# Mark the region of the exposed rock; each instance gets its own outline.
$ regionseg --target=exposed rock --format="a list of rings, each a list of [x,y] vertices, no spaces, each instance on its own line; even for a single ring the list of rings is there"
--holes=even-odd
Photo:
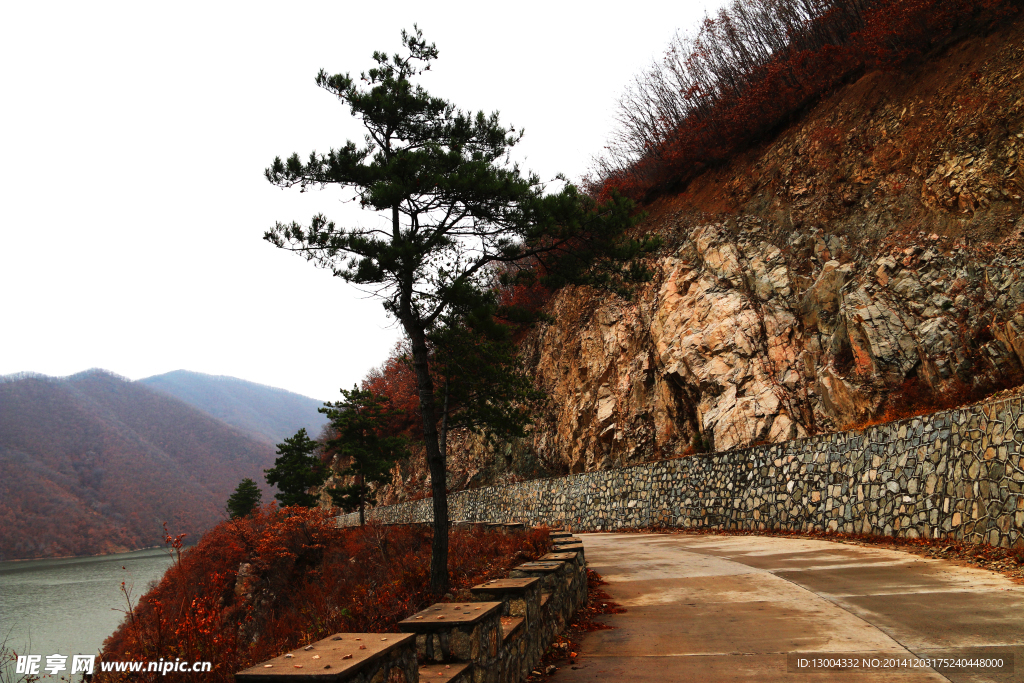
[[[548,463],[560,463],[569,471],[586,471],[682,454],[698,446],[722,451],[762,442],[782,442],[866,419],[882,405],[889,392],[913,376],[937,390],[954,381],[970,383],[1021,369],[1024,292],[1020,259],[996,269],[963,249],[949,253],[900,246],[894,253],[865,254],[828,234],[796,233],[788,237],[789,255],[770,241],[766,230],[743,228],[736,223],[696,225],[673,253],[657,259],[657,278],[631,302],[578,289],[561,292],[550,305],[554,323],[541,327],[524,342],[524,355],[551,400],[552,414],[534,430],[531,447]],[[799,246],[805,243],[825,261],[800,262]],[[997,320],[987,341],[978,336],[992,318]],[[948,294],[967,293],[955,303]],[[842,252],[845,264],[831,257]]]

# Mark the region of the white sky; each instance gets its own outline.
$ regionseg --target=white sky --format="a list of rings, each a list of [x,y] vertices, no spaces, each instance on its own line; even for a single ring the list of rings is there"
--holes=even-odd
[[[503,122],[527,129],[515,159],[547,180],[560,171],[578,180],[611,131],[614,102],[631,76],[661,54],[676,28],[693,28],[704,13],[704,2],[639,2],[604,6],[591,2],[518,2],[512,5],[460,2],[311,2],[277,3],[6,2],[0,10],[0,321],[0,375],[27,370],[61,376],[98,366],[135,379],[178,369],[229,375],[331,401],[385,359],[400,333],[376,300],[366,300],[352,286],[261,240],[263,232],[277,220],[306,222],[316,212],[370,223],[374,215],[353,213],[332,190],[308,193],[273,188],[261,175],[274,156],[325,150],[363,136],[347,109],[313,83],[318,69],[357,74],[370,67],[373,50],[398,51],[400,31],[416,22],[441,53],[423,85],[463,109],[501,112]]]

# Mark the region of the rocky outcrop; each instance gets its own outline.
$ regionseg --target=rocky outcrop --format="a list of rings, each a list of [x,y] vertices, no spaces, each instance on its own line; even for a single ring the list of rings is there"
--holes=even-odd
[[[676,227],[686,235],[672,253],[657,259],[656,279],[631,301],[581,290],[562,291],[551,304],[552,323],[539,328],[524,344],[524,356],[550,398],[551,412],[535,427],[531,445],[543,462],[563,464],[569,471],[587,471],[710,449],[721,451],[762,443],[774,443],[842,427],[871,416],[906,379],[916,379],[931,391],[998,380],[1021,372],[1024,319],[1024,259],[988,258],[961,247],[941,252],[927,236],[923,246],[891,247],[870,255],[841,236],[797,231],[780,240],[780,233],[750,218],[723,223]]]
[[[665,239],[666,249],[652,264],[656,279],[629,301],[584,290],[562,290],[549,305],[553,322],[534,331],[522,346],[525,361],[551,400],[528,443],[514,446],[528,471],[532,456],[550,471],[589,471],[706,450],[726,450],[837,430],[886,414],[894,405],[940,394],[979,399],[986,389],[1020,384],[1024,359],[1024,188],[1023,24],[1019,22],[987,37],[967,39],[905,73],[869,73],[823,100],[773,139],[703,174],[678,195],[657,201],[642,229]],[[469,447],[460,467],[506,469]]]

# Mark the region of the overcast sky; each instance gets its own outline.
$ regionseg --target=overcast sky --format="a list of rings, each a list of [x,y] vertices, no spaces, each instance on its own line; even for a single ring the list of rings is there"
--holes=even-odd
[[[177,369],[229,375],[332,401],[385,359],[400,333],[379,304],[327,273],[261,240],[274,221],[307,220],[315,213],[372,224],[375,215],[354,213],[331,191],[304,193],[274,188],[261,175],[274,156],[321,150],[363,137],[346,108],[313,83],[318,69],[356,74],[370,66],[373,50],[397,51],[400,31],[416,22],[441,55],[423,82],[427,89],[465,109],[501,112],[502,122],[527,129],[515,159],[547,180],[560,171],[575,179],[583,175],[611,132],[614,103],[631,76],[661,54],[676,28],[689,29],[720,2],[639,2],[602,5],[591,2],[456,3],[452,2],[118,3],[100,2],[7,2],[0,11],[0,154],[0,285],[4,310],[0,324],[0,375],[28,371],[62,376],[97,366],[136,379]]]

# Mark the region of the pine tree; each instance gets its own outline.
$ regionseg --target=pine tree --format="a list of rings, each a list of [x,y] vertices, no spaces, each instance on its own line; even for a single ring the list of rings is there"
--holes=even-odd
[[[228,498],[226,510],[231,518],[246,517],[261,506],[262,498],[262,493],[255,481],[249,478],[244,478],[240,483],[232,495]]]
[[[396,461],[408,456],[404,439],[399,437],[386,435],[384,429],[394,414],[385,399],[368,390],[363,390],[354,387],[351,391],[341,390],[345,400],[326,404],[320,411],[328,416],[333,437],[326,442],[326,447],[348,464],[337,474],[356,480],[351,484],[332,488],[327,490],[336,505],[347,511],[359,510],[361,526],[365,524],[365,506],[370,496],[374,484],[382,484],[390,478],[390,471]]]
[[[277,487],[279,491],[274,497],[284,506],[296,505],[310,507],[317,505],[317,498],[308,492],[310,488],[321,485],[327,477],[327,469],[315,454],[320,447],[319,443],[309,438],[304,427],[292,437],[277,445],[277,458],[272,468],[265,470],[267,482]]]
[[[431,480],[434,529],[431,565],[431,592],[442,595],[448,588],[448,513],[445,459],[439,445],[439,409],[432,376],[428,336],[447,313],[487,289],[490,269],[499,264],[536,269],[546,285],[557,286],[568,282],[613,285],[619,281],[647,277],[647,271],[630,260],[653,247],[623,237],[632,223],[632,204],[618,198],[600,207],[570,184],[550,195],[535,174],[524,175],[508,159],[511,148],[521,140],[523,132],[501,126],[498,114],[464,112],[412,82],[439,56],[436,46],[426,43],[419,30],[401,35],[407,55],[374,53],[375,66],[356,79],[347,74],[318,73],[317,84],[346,104],[367,130],[364,147],[350,141],[326,154],[311,153],[305,163],[295,153],[285,161],[277,157],[264,175],[279,187],[323,187],[332,185],[353,190],[363,208],[380,212],[388,222],[387,228],[343,228],[319,214],[307,225],[278,223],[264,238],[279,247],[294,251],[351,283],[368,287],[383,299],[385,310],[397,319],[408,338],[417,384],[426,458]]]

